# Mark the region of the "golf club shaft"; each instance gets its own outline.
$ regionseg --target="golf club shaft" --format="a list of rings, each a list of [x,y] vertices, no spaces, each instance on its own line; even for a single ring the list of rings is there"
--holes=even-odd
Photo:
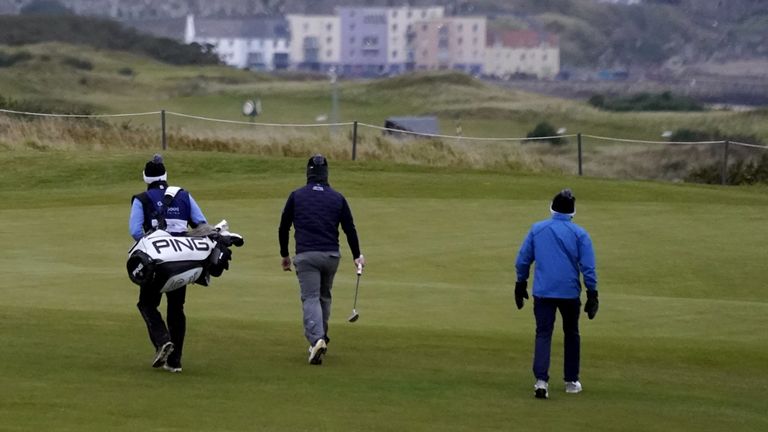
[[[355,293],[353,306],[353,310],[356,309],[356,305],[357,301],[358,293],[360,278],[361,274],[357,274],[357,279]]]

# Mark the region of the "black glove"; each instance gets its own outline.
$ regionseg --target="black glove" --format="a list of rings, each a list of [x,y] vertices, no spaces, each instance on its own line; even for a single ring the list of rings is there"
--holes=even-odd
[[[518,309],[522,309],[524,304],[524,300],[529,298],[527,291],[527,281],[517,281],[515,285],[515,302]]]
[[[587,313],[589,319],[592,320],[598,312],[599,305],[598,296],[598,292],[595,290],[587,290],[587,301],[584,308],[585,313]]]

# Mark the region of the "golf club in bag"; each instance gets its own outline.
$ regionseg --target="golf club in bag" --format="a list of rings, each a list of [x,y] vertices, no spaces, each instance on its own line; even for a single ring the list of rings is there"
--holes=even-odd
[[[183,236],[174,236],[162,229],[154,230],[138,240],[128,253],[127,267],[128,275],[132,282],[140,286],[151,285],[158,287],[160,292],[169,292],[189,284],[208,286],[211,276],[218,277],[228,269],[232,254],[230,248],[232,246],[241,247],[244,243],[242,236],[229,232],[227,222],[224,220],[215,226],[203,225]]]
[[[355,293],[352,313],[348,319],[349,322],[356,322],[359,318],[359,314],[356,310],[356,306],[358,294],[360,278],[362,274],[363,268],[362,264],[358,264],[357,267],[357,272],[356,270],[357,275]],[[362,258],[362,254],[360,257]]]

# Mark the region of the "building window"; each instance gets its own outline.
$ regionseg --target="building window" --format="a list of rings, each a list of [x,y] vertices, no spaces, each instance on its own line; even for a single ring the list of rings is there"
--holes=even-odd
[[[332,42],[332,37],[328,37],[327,36],[326,41],[327,44],[331,44]]]
[[[392,26],[392,31],[397,31],[398,27],[397,23],[394,23]]]
[[[407,18],[410,18],[408,19],[412,18],[412,12],[410,9],[407,13]]]
[[[276,48],[278,47],[278,40],[274,40],[273,43],[273,47]]]
[[[355,27],[355,23],[351,23],[349,27],[350,29],[350,30],[354,31],[356,26]]]
[[[458,31],[463,31],[463,24],[458,24]]]
[[[368,36],[363,38],[363,45],[367,47],[370,47],[378,45],[378,37],[372,36]]]
[[[520,60],[523,61],[521,60],[526,60],[526,55],[524,52],[522,55],[521,53]]]
[[[546,61],[548,60],[548,56],[547,54],[543,54],[542,59],[542,60]]]
[[[353,48],[351,51],[350,49],[350,57],[355,57],[356,52],[355,51]]]
[[[307,31],[309,28],[309,23],[305,22],[304,24],[303,22],[303,30]]]
[[[326,29],[329,31],[331,31],[333,27],[332,23],[327,23],[326,25]]]
[[[463,43],[463,38],[461,37],[459,37],[457,41],[458,45],[462,45]]]
[[[356,39],[353,35],[351,38],[350,36],[349,42],[350,40],[350,44],[355,44],[356,40]]]
[[[426,32],[428,28],[428,25],[427,24],[423,24],[422,27],[422,31]]]
[[[424,10],[422,10],[421,15],[422,19],[426,18],[426,11]]]
[[[332,50],[327,50],[326,53],[326,58],[331,58],[332,56]]]
[[[397,50],[396,50],[392,52],[392,56],[393,58],[397,58],[398,52]]]
[[[398,13],[398,11],[397,10],[393,10],[392,13],[392,17],[395,18],[397,17]]]
[[[473,27],[473,32],[477,32],[478,30],[478,24],[474,24]]]

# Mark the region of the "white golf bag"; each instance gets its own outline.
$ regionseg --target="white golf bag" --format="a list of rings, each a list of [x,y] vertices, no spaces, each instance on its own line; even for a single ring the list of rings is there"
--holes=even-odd
[[[244,243],[242,236],[229,232],[226,220],[213,227],[207,226],[201,227],[184,236],[174,236],[161,229],[150,232],[136,242],[128,252],[127,270],[130,280],[140,286],[152,285],[159,288],[160,292],[169,292],[190,284],[209,285],[210,276],[218,277],[228,268],[231,257],[231,246],[241,247]]]

